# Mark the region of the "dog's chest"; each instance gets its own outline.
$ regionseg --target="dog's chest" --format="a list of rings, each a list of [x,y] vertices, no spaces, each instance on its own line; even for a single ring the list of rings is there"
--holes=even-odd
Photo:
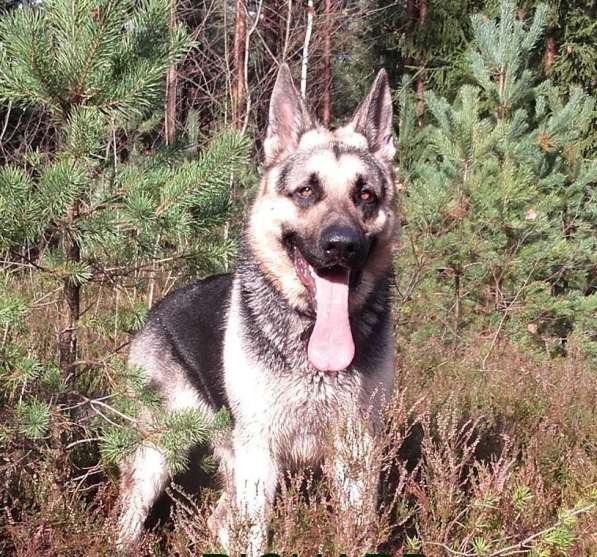
[[[239,342],[226,343],[225,354],[225,380],[227,394],[235,420],[235,433],[253,442],[259,440],[265,443],[281,457],[297,462],[314,462],[322,458],[329,435],[340,419],[345,418],[357,407],[361,396],[361,377],[355,372],[343,372],[336,374],[315,373],[300,369],[280,374],[249,358]]]
[[[291,348],[296,342],[296,334],[286,330],[289,357],[293,354],[291,368],[284,371],[269,369],[267,361],[251,353],[246,344],[255,340],[242,325],[239,312],[234,310],[237,302],[237,291],[233,291],[232,303],[227,326],[224,347],[224,371],[226,392],[235,420],[235,435],[245,439],[248,443],[263,442],[281,458],[299,462],[314,462],[323,457],[329,436],[341,421],[359,412],[359,405],[364,399],[363,376],[356,371],[333,373],[316,372],[306,363],[306,356]]]
[[[283,378],[277,386],[272,386],[272,400],[271,429],[272,439],[279,452],[288,459],[298,463],[316,461],[323,458],[326,448],[332,445],[331,436],[340,423],[355,411],[359,401],[360,383],[357,375],[352,372],[346,372],[339,374],[315,374],[295,378],[289,377]]]
[[[315,462],[322,459],[335,427],[355,409],[358,404],[360,388],[358,376],[349,372],[331,375],[301,373],[276,375],[266,370],[256,370],[255,383],[260,394],[256,399],[251,396],[237,396],[234,407],[239,418],[239,427],[246,427],[248,435],[253,432],[268,443],[272,450],[284,459],[298,463],[306,463]]]

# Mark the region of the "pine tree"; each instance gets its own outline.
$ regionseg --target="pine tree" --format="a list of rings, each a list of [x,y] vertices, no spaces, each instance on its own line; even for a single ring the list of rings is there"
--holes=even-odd
[[[454,340],[477,328],[494,344],[499,335],[508,331],[515,338],[561,353],[570,337],[590,352],[595,353],[595,241],[594,228],[596,207],[593,188],[597,174],[596,161],[585,160],[579,142],[588,132],[595,101],[580,89],[575,89],[564,99],[550,81],[539,81],[529,63],[545,27],[546,7],[539,5],[530,24],[518,18],[514,3],[503,0],[497,21],[478,15],[471,18],[474,40],[466,56],[472,83],[463,85],[452,102],[429,91],[424,98],[434,122],[421,131],[406,124],[400,138],[407,153],[417,152],[417,145],[429,145],[423,156],[406,159],[403,173],[409,185],[405,203],[408,234],[417,239],[417,245],[405,243],[410,265],[418,270],[423,287],[420,294],[441,322],[442,338]],[[413,120],[413,110],[405,110],[402,117]],[[436,321],[426,333],[438,334]],[[414,277],[403,275],[403,285]]]
[[[178,244],[178,253],[169,256],[197,256],[200,250],[213,262],[214,247],[199,241],[200,232],[205,232],[226,207],[228,178],[246,156],[246,146],[240,137],[228,133],[219,139],[197,159],[182,161],[183,153],[168,152],[158,159],[132,155],[132,163],[121,168],[110,152],[116,148],[117,132],[133,128],[159,104],[163,94],[163,78],[168,67],[182,58],[191,45],[186,32],[180,27],[169,28],[169,3],[162,0],[148,0],[139,4],[113,1],[58,0],[35,7],[14,11],[1,21],[0,99],[16,106],[41,108],[50,114],[56,146],[53,153],[31,153],[26,168],[7,167],[0,176],[3,227],[0,233],[1,251],[18,249],[24,258],[34,249],[44,255],[36,263],[39,269],[62,282],[68,317],[59,338],[60,365],[65,373],[71,372],[77,353],[76,329],[80,314],[81,286],[104,274],[107,261],[113,267],[139,256],[163,257],[163,247]]]
[[[88,311],[107,283],[119,294],[125,281],[145,268],[157,274],[167,261],[169,271],[187,277],[222,268],[234,247],[223,228],[229,221],[229,187],[232,174],[242,171],[249,154],[248,142],[236,132],[223,130],[200,144],[192,127],[175,145],[149,147],[161,125],[165,75],[170,66],[182,60],[193,44],[184,27],[170,25],[170,3],[166,0],[119,1],[109,0],[51,0],[11,11],[0,18],[0,103],[34,111],[47,120],[53,144],[50,150],[30,149],[18,163],[0,168],[0,251],[4,261],[0,278],[4,287],[0,296],[0,319],[3,329],[0,399],[12,409],[0,436],[9,441],[46,439],[53,426],[68,418],[63,408],[87,408],[96,416],[81,429],[67,428],[58,439],[101,438],[100,448],[107,464],[124,457],[146,438],[163,445],[174,470],[184,467],[184,447],[204,441],[226,422],[224,418],[209,423],[198,413],[160,414],[151,431],[137,431],[136,418],[143,407],[157,402],[137,372],[125,369],[120,354],[103,354],[100,365],[87,363],[84,354],[97,353],[97,338],[116,338],[139,327],[146,307],[135,303],[95,317]],[[27,341],[27,315],[38,292],[59,292],[62,318],[57,345],[32,357]],[[33,294],[29,299],[17,286],[26,269]],[[84,443],[76,448],[88,455],[94,453]],[[81,330],[94,341],[83,346]],[[46,333],[54,326],[47,322]]]

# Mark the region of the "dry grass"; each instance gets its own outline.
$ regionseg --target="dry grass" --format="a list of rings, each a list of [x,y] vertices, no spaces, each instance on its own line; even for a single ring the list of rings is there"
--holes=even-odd
[[[381,507],[375,516],[357,518],[349,513],[341,513],[325,475],[317,481],[308,476],[293,477],[279,494],[273,525],[272,549],[281,554],[361,554],[378,549],[398,556],[406,550],[423,552],[427,556],[458,555],[592,555],[597,551],[596,487],[595,436],[592,413],[596,392],[592,369],[582,360],[533,361],[509,347],[493,357],[490,367],[480,370],[483,353],[468,352],[433,369],[414,363],[427,360],[417,350],[405,349],[399,376],[399,388],[388,410],[386,445],[380,468],[382,476]],[[214,546],[205,525],[208,509],[187,503],[178,505],[169,553],[183,555]]]
[[[396,395],[388,405],[385,441],[376,466],[382,478],[380,493],[373,493],[373,481],[368,486],[369,497],[379,497],[379,511],[365,516],[349,511],[342,512],[325,470],[315,477],[311,472],[289,478],[279,491],[272,524],[271,550],[281,554],[360,555],[378,550],[394,555],[419,551],[428,557],[450,555],[575,555],[597,555],[597,478],[595,410],[597,406],[597,384],[593,367],[570,347],[568,358],[554,359],[525,354],[505,340],[487,357],[487,343],[480,340],[456,351],[428,341],[424,346],[401,342]],[[84,434],[80,424],[58,406],[47,437],[39,444],[19,438],[2,449],[1,477],[2,517],[0,521],[0,552],[11,555],[113,555],[114,510],[117,493],[117,477],[114,468],[100,464],[94,442],[65,449]],[[206,523],[217,492],[185,494],[175,487],[170,490],[175,501],[170,524],[148,535],[139,553],[155,555],[189,555],[219,549]],[[97,325],[115,312],[114,296],[104,288],[92,301],[81,336],[86,373],[102,385],[110,385],[111,367],[101,359],[128,339],[118,328]],[[38,305],[28,314],[28,333],[22,340],[43,362],[54,358],[54,333],[48,325],[57,319],[57,305]],[[119,312],[144,298],[141,292],[120,299]],[[9,417],[12,409],[4,407],[2,414]],[[242,539],[244,525],[239,525],[238,537]],[[75,392],[65,399],[77,400]],[[363,470],[371,478],[375,471]],[[35,291],[23,294],[35,298]]]

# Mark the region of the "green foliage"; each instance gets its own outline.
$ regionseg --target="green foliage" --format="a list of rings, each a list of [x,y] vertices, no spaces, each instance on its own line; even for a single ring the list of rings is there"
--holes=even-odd
[[[133,428],[127,428],[113,427],[104,429],[100,443],[100,451],[106,463],[111,464],[118,464],[124,459],[132,455],[139,446],[141,441],[138,433]]]
[[[49,404],[32,396],[28,401],[21,401],[17,404],[16,411],[18,428],[19,432],[23,433],[28,439],[35,440],[42,438],[46,433],[49,427],[51,410]]]
[[[90,249],[94,249],[96,241],[105,245],[115,257],[127,258],[133,253],[138,255],[149,254],[154,258],[177,255],[202,260],[210,267],[230,255],[231,245],[214,235],[214,229],[224,223],[228,215],[230,178],[246,163],[249,150],[248,141],[235,132],[226,131],[215,136],[196,160],[181,160],[166,156],[152,161],[142,157],[132,161],[114,180],[104,183],[98,193],[100,197],[99,204],[105,199],[113,198],[116,192],[121,192],[121,201],[117,211],[111,215],[114,219],[111,226],[104,221],[107,217],[102,211],[92,215],[86,222],[86,231],[93,231],[86,240]],[[109,233],[101,235],[104,230]]]
[[[514,3],[501,1],[499,21],[488,21],[486,17],[474,14],[471,18],[474,48],[470,49],[467,57],[470,69],[477,84],[483,89],[487,102],[501,112],[508,111],[524,101],[531,89],[532,72],[526,68],[530,56],[544,30],[546,24],[547,6],[541,3],[537,8],[530,26],[525,30],[525,22],[516,18],[516,8]]]
[[[485,556],[490,555],[491,551],[491,546],[488,541],[481,537],[476,537],[472,543],[472,548],[475,555],[480,556]]]
[[[587,92],[594,89],[597,77],[597,44],[595,40],[597,29],[594,3],[583,0],[553,0],[550,2],[549,35],[554,41],[556,48],[556,55],[552,67],[548,69],[548,75],[558,86],[563,91],[567,91],[573,87],[582,86]]]
[[[359,95],[365,94],[365,82],[361,77],[370,73],[372,68],[382,64],[388,70],[391,82],[398,84],[405,74],[411,74],[414,81],[420,79],[424,86],[446,94],[452,91],[462,83],[465,73],[464,52],[471,33],[471,22],[464,14],[474,13],[484,8],[485,1],[479,0],[454,0],[447,2],[436,0],[426,0],[424,17],[421,13],[421,2],[405,2],[398,5],[391,4],[386,0],[373,0],[366,3],[371,15],[355,25],[360,32],[351,52],[359,53],[357,59],[339,60],[342,69],[337,78],[341,80],[346,79],[343,89],[354,86],[350,81],[356,81]],[[356,71],[361,73],[357,76],[349,75],[348,80],[342,74]],[[353,94],[351,101],[358,102],[360,96]],[[339,98],[340,103],[344,104],[344,98]]]
[[[521,486],[516,486],[512,494],[512,503],[515,511],[520,513],[524,512],[529,503],[533,498],[532,492],[528,487],[524,485],[519,485]]]
[[[3,327],[14,326],[18,324],[26,314],[28,307],[25,301],[18,297],[10,297],[0,296],[0,326]]]
[[[35,452],[45,462],[57,453],[69,454],[74,466],[105,465],[107,470],[147,443],[161,448],[174,472],[188,467],[186,451],[192,445],[205,443],[228,427],[224,413],[210,421],[198,411],[165,412],[142,370],[126,369],[122,352],[129,335],[141,327],[147,308],[147,276],[157,276],[165,263],[182,280],[226,266],[235,244],[229,233],[231,179],[246,166],[251,144],[237,132],[223,129],[206,138],[180,136],[176,144],[147,149],[146,138],[161,121],[165,71],[184,58],[193,44],[184,26],[171,27],[169,0],[118,1],[52,0],[10,11],[0,18],[0,103],[49,115],[50,148],[30,150],[0,169],[0,253],[4,259],[1,273],[0,318],[0,399],[5,425],[0,436],[15,451],[24,443],[36,441]],[[116,304],[105,308],[105,284],[118,291]],[[139,418],[152,411],[158,417],[148,430],[141,428]],[[34,353],[29,342],[41,332],[48,337]],[[63,366],[64,338],[75,364]],[[49,322],[46,307],[55,312]],[[60,358],[56,358],[56,334]]]
[[[133,142],[125,159],[116,152],[117,137],[149,117],[162,100],[165,71],[184,57],[192,44],[184,26],[170,27],[170,3],[165,0],[147,0],[140,2],[57,0],[12,11],[0,20],[0,100],[50,113],[55,143],[51,152],[29,152],[25,164],[0,168],[0,253],[24,260],[64,290],[73,322],[80,320],[73,301],[94,281],[114,280],[134,268],[157,267],[160,260],[176,261],[193,275],[227,266],[233,245],[223,226],[228,220],[230,177],[241,170],[248,157],[249,143],[236,132],[224,130],[203,142],[203,149],[187,149],[183,139],[177,145],[148,152],[143,145]],[[66,346],[74,346],[69,339],[61,344],[61,360]]]
[[[558,351],[565,350],[564,344],[574,331],[584,348],[595,354],[595,322],[592,317],[595,243],[594,229],[595,199],[591,187],[596,178],[594,161],[585,160],[577,142],[587,133],[595,100],[579,89],[573,90],[568,98],[563,98],[549,81],[539,82],[527,64],[546,22],[546,9],[540,5],[530,25],[516,18],[514,5],[503,0],[497,23],[478,15],[472,18],[474,41],[467,55],[474,84],[462,86],[452,102],[427,91],[424,101],[434,122],[421,131],[409,132],[404,143],[418,145],[425,141],[427,149],[408,159],[403,173],[409,176],[408,194],[404,201],[409,233],[418,239],[405,256],[414,258],[424,273],[418,277],[436,315],[443,316],[442,335],[455,339],[468,331],[488,327],[499,334],[503,330],[523,342]],[[432,326],[426,333],[435,334],[438,328]],[[404,116],[413,118],[413,109]]]
[[[534,555],[593,553],[585,534],[594,503],[584,501],[594,470],[594,380],[587,356],[596,355],[595,228],[595,162],[588,159],[594,139],[594,102],[588,94],[595,82],[594,21],[585,2],[552,2],[547,10],[528,0],[519,11],[510,3],[487,2],[486,16],[465,17],[485,4],[477,1],[427,2],[426,21],[407,17],[404,4],[374,0],[361,3],[367,16],[350,24],[356,41],[334,60],[335,112],[348,114],[360,98],[373,67],[387,66],[394,81],[403,80],[395,92],[404,226],[398,263],[400,308],[398,326],[407,409],[389,417],[393,449],[408,454],[416,425],[424,424],[415,471],[401,467],[396,508],[377,521],[378,535],[366,550],[390,542],[413,552],[455,551],[468,555],[489,555],[524,550]],[[169,28],[170,3],[165,0],[124,1],[53,0],[0,5],[0,138],[24,115],[39,115],[44,140],[11,139],[10,164],[0,167],[0,425],[2,499],[7,518],[0,540],[0,553],[101,554],[114,542],[110,514],[117,495],[115,465],[145,446],[160,446],[174,472],[189,468],[186,452],[191,445],[216,442],[230,434],[231,416],[224,409],[211,418],[193,410],[167,410],[141,370],[125,366],[130,335],[141,327],[148,307],[178,284],[196,276],[229,267],[246,192],[237,187],[251,149],[249,140],[209,119],[200,104],[188,103],[187,130],[168,146],[160,144],[165,70],[184,57],[192,43],[184,27]],[[355,548],[342,521],[348,516],[317,496],[301,503],[297,490],[284,487],[277,505],[285,514],[274,534],[274,547]],[[168,553],[179,553],[209,546],[200,512],[190,504],[166,543]],[[56,339],[71,326],[63,292],[79,291],[78,347],[72,367],[60,367]],[[549,71],[542,62],[545,35],[556,39],[557,56]],[[216,16],[204,24],[223,50],[221,5]],[[256,122],[267,90],[251,89]],[[211,90],[226,89],[225,71],[210,82]],[[250,77],[264,59],[249,53]],[[204,472],[216,471],[214,459],[201,462]],[[549,361],[536,351],[568,355]]]
[[[187,455],[190,448],[206,442],[208,431],[208,427],[204,416],[198,411],[189,409],[169,413],[163,421],[163,432],[160,437],[158,445],[163,448],[168,465],[175,473],[187,470],[189,462]]]
[[[161,98],[165,70],[181,58],[191,45],[183,27],[168,29],[169,3],[163,0],[149,0],[142,3],[59,0],[13,12],[1,20],[0,31],[2,50],[0,98],[18,105],[42,107],[52,113],[60,140],[58,150],[49,160],[42,155],[30,171],[9,166],[0,172],[0,247],[3,251],[27,243],[68,237],[80,247],[82,262],[69,260],[73,257],[63,249],[52,249],[43,261],[54,278],[79,286],[92,278],[91,268],[110,258],[112,264],[135,257],[156,258],[172,255],[171,245],[179,245],[179,257],[202,258],[212,266],[216,255],[222,262],[230,252],[230,245],[213,236],[213,227],[223,224],[228,208],[229,177],[243,165],[249,152],[247,141],[234,132],[223,131],[193,160],[181,160],[182,152],[170,151],[149,156],[136,154],[130,164],[122,166],[106,158],[106,150],[119,126],[145,117]]]
[[[127,420],[120,423],[108,426],[101,424],[101,432],[100,451],[106,464],[117,464],[144,446],[158,446],[163,453],[170,469],[174,474],[183,472],[189,468],[189,462],[188,453],[191,448],[202,445],[208,442],[216,435],[228,430],[228,424],[219,412],[215,418],[208,420],[203,413],[193,409],[166,411],[154,406],[154,413],[155,419],[148,430],[141,430]],[[208,461],[202,464],[206,471],[213,471],[214,465]]]
[[[91,106],[106,114],[115,115],[125,120],[147,114],[162,97],[162,78],[170,64],[183,58],[190,46],[188,35],[182,27],[169,30],[169,3],[162,0],[146,0],[138,3],[108,0],[99,2],[88,0],[53,0],[36,6],[12,11],[0,20],[0,99],[24,106],[44,106],[59,120],[68,119],[74,106]]]
[[[498,18],[509,23],[513,31],[530,14],[541,15],[543,31],[527,57],[523,56],[525,66],[541,77],[551,79],[556,89],[564,96],[578,86],[589,92],[594,90],[597,71],[596,23],[593,3],[582,0],[550,0],[543,2],[536,0],[520,0],[516,13],[502,14],[503,5],[498,1],[473,0],[409,2],[396,6],[384,0],[371,0],[365,3],[370,12],[370,16],[353,23],[355,39],[351,45],[350,57],[338,57],[336,79],[342,83],[342,94],[338,100],[342,111],[364,93],[364,76],[370,75],[372,67],[383,65],[388,69],[391,83],[398,87],[405,74],[410,74],[417,83],[419,98],[422,90],[433,90],[438,94],[452,99],[471,73],[468,46],[474,38],[474,30],[484,18]],[[597,139],[595,121],[593,116],[592,131],[581,139],[585,155],[594,151]],[[428,119],[422,105],[418,105],[418,123],[427,123]],[[491,57],[496,53],[490,48],[484,55]],[[520,93],[524,89],[522,80],[518,85]],[[515,41],[509,46],[515,55]],[[484,15],[468,17],[483,10]],[[521,44],[523,52],[530,44]]]

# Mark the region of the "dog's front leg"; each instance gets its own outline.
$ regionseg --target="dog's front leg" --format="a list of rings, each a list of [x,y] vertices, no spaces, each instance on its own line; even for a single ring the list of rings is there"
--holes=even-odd
[[[120,500],[120,511],[117,543],[117,547],[122,550],[128,550],[136,544],[141,536],[144,522],[151,508],[163,489],[169,476],[169,472],[163,452],[153,445],[144,445],[139,447],[131,459],[122,465],[122,472]]]
[[[235,441],[234,452],[233,484],[236,516],[229,518],[228,523],[219,533],[221,543],[229,550],[236,545],[231,539],[234,530],[248,526],[248,532],[246,549],[241,547],[241,551],[249,556],[257,555],[266,549],[268,520],[277,484],[277,468],[272,454],[267,444],[263,442],[259,435],[250,436],[251,440],[244,439]]]
[[[335,439],[331,470],[332,478],[337,488],[338,500],[341,510],[354,512],[354,518],[360,521],[369,520],[374,517],[377,499],[378,468],[376,460],[375,439],[368,427],[356,421],[350,423],[335,435]]]

